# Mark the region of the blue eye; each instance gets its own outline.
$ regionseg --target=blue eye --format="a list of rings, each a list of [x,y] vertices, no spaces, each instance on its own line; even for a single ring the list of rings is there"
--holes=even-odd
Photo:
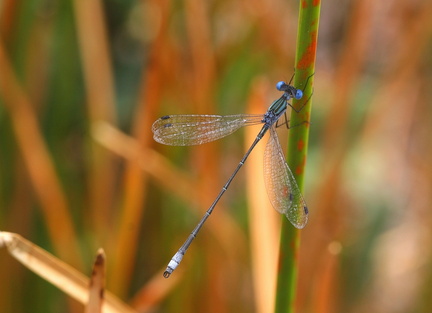
[[[298,100],[302,98],[303,94],[303,92],[299,89],[298,88],[295,95],[295,99],[296,99]]]
[[[286,83],[282,81],[279,81],[276,85],[277,90],[282,91],[284,91],[283,87],[287,84]]]

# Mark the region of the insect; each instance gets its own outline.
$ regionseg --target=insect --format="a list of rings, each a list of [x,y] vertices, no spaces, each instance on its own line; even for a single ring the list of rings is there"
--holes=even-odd
[[[184,243],[170,261],[163,275],[167,279],[178,266],[187,250],[227,189],[238,172],[244,164],[254,148],[268,131],[270,136],[264,152],[264,175],[267,192],[271,203],[275,210],[285,215],[296,228],[301,229],[308,223],[308,209],[294,177],[285,160],[275,129],[278,120],[284,114],[289,106],[298,113],[304,106],[296,111],[288,101],[293,98],[300,100],[303,96],[303,91],[281,81],[276,84],[276,88],[284,94],[272,103],[265,114],[257,115],[247,114],[227,115],[223,116],[217,115],[167,115],[156,120],[152,126],[155,141],[167,145],[180,146],[199,145],[220,139],[234,132],[244,126],[263,124],[262,128],[234,171],[220,191],[216,198]]]

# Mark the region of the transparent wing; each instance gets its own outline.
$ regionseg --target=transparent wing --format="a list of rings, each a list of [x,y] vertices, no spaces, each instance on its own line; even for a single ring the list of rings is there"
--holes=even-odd
[[[264,175],[265,183],[268,195],[273,207],[279,212],[286,215],[289,221],[297,228],[301,229],[307,224],[308,218],[308,210],[305,202],[302,196],[296,181],[291,171],[286,162],[282,151],[279,142],[275,129],[271,126],[270,131],[270,137],[265,149],[264,158]]]
[[[213,141],[226,136],[234,132],[243,126],[249,125],[253,125],[262,123],[263,115],[237,114],[239,115],[228,115],[224,116],[216,115],[174,115],[162,117],[155,121],[152,127],[155,141],[168,145],[180,146],[197,145]]]

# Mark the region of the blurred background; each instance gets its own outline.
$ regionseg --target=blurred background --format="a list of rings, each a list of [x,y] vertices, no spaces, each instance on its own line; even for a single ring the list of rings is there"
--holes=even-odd
[[[280,216],[268,203],[262,176],[262,157],[266,138],[256,148],[190,249],[177,271],[167,280],[161,277],[167,263],[209,206],[260,129],[253,126],[214,143],[193,147],[166,147],[152,141],[151,124],[160,116],[170,114],[215,114],[264,113],[271,102],[281,95],[274,87],[278,80],[289,80],[293,73],[299,2],[276,0],[224,1],[114,0],[97,1],[1,0],[0,5],[0,230],[18,233],[89,276],[97,248],[104,247],[107,257],[107,288],[141,312],[272,312]],[[432,137],[432,2],[427,0],[349,1],[322,1],[309,145],[304,194],[310,213],[309,225],[301,232],[297,305],[299,312],[432,312]],[[2,249],[0,253],[0,312],[82,312],[83,307],[22,266]],[[281,145],[286,148],[286,130],[280,129]]]

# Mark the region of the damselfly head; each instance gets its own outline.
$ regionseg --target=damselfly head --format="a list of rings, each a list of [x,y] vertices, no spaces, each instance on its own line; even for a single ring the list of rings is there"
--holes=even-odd
[[[276,84],[276,88],[280,91],[284,91],[286,93],[287,99],[292,98],[294,98],[298,100],[302,98],[303,97],[303,93],[302,90],[296,88],[282,81],[281,81]]]
[[[298,89],[296,89],[296,94],[295,92],[294,98],[298,100],[302,98],[303,97],[303,93],[302,90]]]
[[[282,91],[286,91],[286,88],[287,84],[283,81],[279,81],[276,85],[277,90]]]

